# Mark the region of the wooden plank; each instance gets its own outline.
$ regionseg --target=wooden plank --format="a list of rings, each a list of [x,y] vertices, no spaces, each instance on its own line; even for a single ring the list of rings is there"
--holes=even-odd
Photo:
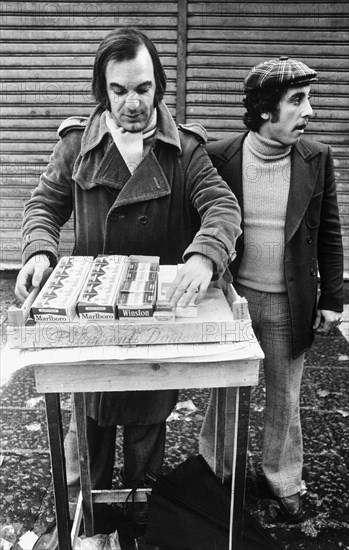
[[[219,81],[210,78],[206,81],[198,80],[190,80],[187,84],[187,91],[192,92],[198,91],[202,93],[208,93],[215,90],[221,95],[223,96],[227,93],[241,94],[242,99],[242,85],[244,76],[246,76],[248,70],[238,78],[234,77],[234,79],[227,81]],[[347,101],[348,93],[348,82],[338,82],[334,83],[321,81],[320,83],[314,83],[313,88],[316,92],[316,96],[318,94],[322,97],[327,95],[337,97],[337,96],[342,97]],[[348,80],[346,76],[344,80]]]
[[[296,29],[285,26],[285,28],[273,28],[273,26],[268,27],[267,31],[262,28],[253,29],[253,33],[248,29],[244,29],[237,25],[233,28],[228,29],[224,28],[219,28],[219,37],[217,32],[217,28],[204,28],[206,27],[192,28],[189,24],[188,31],[188,37],[189,41],[195,41],[205,43],[209,41],[220,45],[223,50],[225,42],[232,43],[238,42],[246,44],[246,51],[250,42],[269,44],[270,48],[270,53],[276,57],[278,54],[278,45],[280,41],[283,44],[288,43],[291,48],[296,41],[300,44],[322,43],[345,44],[348,38],[348,33],[339,29],[334,32],[330,30],[319,30],[315,27],[311,26],[307,28],[300,27]]]
[[[47,423],[49,440],[55,502],[55,507],[58,535],[58,540],[60,548],[68,550],[72,550],[70,535],[70,524],[67,488],[62,426],[59,394],[53,393],[45,396]]]
[[[216,54],[211,53],[207,55],[188,55],[188,62],[192,66],[219,67],[231,67],[235,69],[245,68],[249,68],[262,62],[265,61],[265,56],[260,53],[240,55],[236,54],[232,55],[226,55],[226,51],[222,52],[216,51]],[[342,48],[341,53],[337,56],[331,56],[331,59],[318,57],[314,59],[309,56],[307,51],[305,56],[303,51],[303,55],[297,56],[297,58],[318,71],[339,69],[347,72],[348,66],[347,56],[345,56],[345,52],[346,48]],[[347,53],[349,54],[349,48]]]
[[[28,296],[20,308],[15,306],[11,306],[7,312],[7,317],[9,325],[14,326],[19,326],[24,325],[28,318],[30,313],[30,309],[34,301],[41,290],[40,286],[32,289]]]
[[[25,52],[29,55],[33,54],[40,55],[53,54],[62,55],[67,54],[71,55],[78,54],[90,54],[95,56],[100,40],[90,41],[86,40],[82,42],[63,42],[57,41],[33,42],[25,40],[26,36],[17,42],[14,41],[2,42],[1,47],[3,55],[23,54]],[[162,55],[176,55],[176,42],[173,43],[157,43],[156,48],[162,59]]]
[[[241,386],[256,385],[258,381],[258,369],[259,359],[253,360],[242,360],[236,365],[234,361],[228,362],[208,362],[195,364],[187,362],[170,363],[132,364],[126,363],[110,365],[100,362],[98,369],[98,377],[96,377],[96,365],[88,362],[71,365],[64,363],[57,365],[35,365],[36,388],[39,393],[49,393],[53,391],[68,392],[73,386],[78,392],[105,391],[106,386],[111,391],[123,391],[177,389],[202,388],[232,386]]]
[[[160,326],[159,322],[144,320],[137,322],[131,318],[125,321],[105,322],[88,321],[65,323],[36,323],[24,326],[8,327],[8,341],[11,348],[30,349],[39,349],[58,346],[63,348],[76,347],[102,346],[119,345],[125,346],[134,345],[169,344],[180,343],[198,343],[246,341],[252,338],[252,328],[250,320],[211,321],[205,323],[195,322],[191,319],[182,322],[174,321],[166,321]]]
[[[274,2],[267,2],[264,0],[257,0],[253,2],[230,2],[229,0],[221,2],[212,1],[192,0],[189,7],[189,13],[210,17],[215,14],[219,13],[224,14],[236,14],[253,17],[257,19],[261,16],[267,16],[271,17],[276,16],[296,16],[299,18],[305,14],[314,15],[314,20],[316,21],[317,16],[341,16],[349,13],[349,5],[345,2],[309,2],[302,0],[302,3]]]
[[[92,491],[91,481],[90,466],[89,452],[87,436],[86,413],[86,406],[84,394],[80,393],[73,393],[76,419],[79,463],[80,475],[80,482],[82,498],[82,507],[84,522],[85,535],[91,538],[94,534],[94,521]]]
[[[45,67],[45,79],[49,79],[54,81],[67,80],[75,82],[79,81],[81,79],[91,81],[92,77],[92,67],[85,68],[81,67],[63,67],[55,68],[54,64]],[[17,69],[13,67],[9,68],[3,69],[0,70],[0,76],[3,81],[17,79],[19,80],[34,79],[39,82],[42,74],[41,70],[43,67],[21,67]],[[168,77],[174,79],[176,75],[174,69],[165,67],[166,73]]]
[[[130,489],[120,489],[116,490],[92,490],[93,503],[123,503],[127,501],[129,497],[130,493]],[[151,488],[143,488],[141,489],[137,489],[135,493],[135,500],[138,502],[148,502],[148,497],[151,493]]]
[[[200,80],[222,78],[224,80],[230,79],[237,80],[237,79],[242,80],[246,77],[246,70],[249,70],[250,65],[247,65],[245,69],[235,68],[228,66],[223,68],[217,67],[210,68],[208,67],[202,67],[188,66],[187,73],[188,79],[198,79]],[[330,83],[344,82],[348,82],[348,73],[342,69],[335,72],[333,72],[328,69],[321,70],[321,76],[322,82],[326,81]]]
[[[33,41],[69,42],[73,44],[77,42],[89,42],[93,41],[99,44],[102,39],[110,32],[115,29],[115,25],[110,24],[106,24],[102,27],[97,29],[93,28],[85,29],[84,27],[78,28],[74,27],[58,28],[54,24],[52,28],[45,28],[38,25],[28,25],[25,29],[25,36],[23,26],[13,26],[9,27],[3,26],[1,34],[2,40],[7,41],[17,41],[21,42],[23,39]],[[157,28],[152,26],[146,29],[146,34],[156,45],[159,43],[176,43],[177,34],[176,20],[172,29],[168,26]]]
[[[263,14],[247,16],[243,13],[228,15],[225,13],[219,14],[219,8],[220,4],[218,1],[216,12],[207,17],[199,15],[192,15],[189,19],[189,25],[193,28],[198,27],[205,28],[212,28],[249,29],[254,35],[254,30],[266,28],[272,23],[273,29],[288,30],[296,27],[298,31],[305,30],[307,32],[316,25],[316,29],[333,29],[333,31],[340,29],[347,29],[348,19],[341,16],[328,18],[324,17],[316,18],[313,14],[302,13],[302,16],[290,14],[288,17],[270,17],[269,15],[263,16]]]
[[[77,14],[72,17],[66,13],[42,13],[25,13],[23,18],[11,13],[2,16],[2,24],[4,28],[15,27],[21,26],[22,31],[24,27],[33,27],[37,26],[41,28],[53,27],[66,29],[69,28],[83,27],[84,29],[100,27],[102,36],[105,36],[110,29],[104,27],[104,18],[100,16],[94,17],[85,17]],[[146,33],[148,28],[161,27],[166,28],[175,26],[177,22],[176,16],[171,14],[159,15],[156,12],[151,14],[147,13],[131,14],[129,16],[121,14],[114,23],[114,27],[129,26],[141,27]],[[109,21],[113,21],[113,17],[110,17]],[[60,3],[55,4],[60,6]]]
[[[219,104],[220,106],[229,105],[230,110],[236,112],[237,108],[240,112],[244,111],[241,106],[243,97],[242,86],[242,82],[235,82],[230,84],[225,81],[220,87],[217,83],[214,89],[213,84],[207,83],[202,83],[198,82],[199,86],[197,91],[187,93],[187,106],[198,105],[205,106],[210,104],[215,105]],[[316,94],[312,101],[312,106],[314,110],[323,109],[333,109],[336,115],[337,111],[341,117],[344,110],[344,116],[348,116],[345,112],[349,100],[344,96],[337,95],[331,96],[320,95]]]
[[[237,320],[212,316],[211,320],[207,322],[201,322],[194,319],[185,319],[173,321],[159,322],[149,319],[136,320],[132,318],[120,320],[114,322],[81,320],[81,321],[63,323],[59,322],[35,323],[31,325],[8,327],[8,341],[11,348],[30,349],[37,349],[54,347],[58,346],[62,348],[119,345],[123,346],[138,345],[193,343],[230,342],[249,341],[253,336],[251,320]]]
[[[233,108],[228,103],[225,105],[217,105],[217,103],[213,105],[207,104],[197,104],[187,106],[188,115],[193,116],[200,117],[203,119],[210,116],[215,118],[228,117],[233,113],[235,118],[237,116],[242,117],[246,110],[244,107],[237,107]],[[349,121],[349,111],[338,109],[328,109],[323,106],[313,104],[314,115],[310,120],[310,124],[313,125],[318,121],[325,124],[330,124],[334,122],[338,122],[340,123]]]
[[[4,56],[2,59],[2,66],[5,70],[6,67],[17,67],[20,69],[29,67],[33,70],[35,70],[39,67],[57,67],[57,71],[62,67],[67,68],[84,69],[85,67],[89,68],[93,67],[95,55],[69,54],[62,56],[45,54],[32,56],[29,55],[23,56],[23,50],[22,53],[16,55],[12,54],[10,57]],[[162,56],[161,61],[165,67],[176,67],[176,59],[172,56]]]
[[[312,59],[323,58],[328,60],[328,56],[335,58],[338,56],[344,60],[345,58],[345,47],[343,51],[343,44],[322,42],[314,44],[310,42],[305,44],[303,41],[292,44],[281,42],[280,37],[277,46],[277,51],[274,55],[287,55],[298,58],[299,57],[303,58],[305,53],[308,59]],[[267,60],[271,55],[271,50],[273,50],[273,45],[268,42],[254,43],[250,41],[239,43],[232,37],[231,42],[225,42],[223,51],[225,55],[248,55],[248,51],[251,56],[262,56]],[[204,42],[198,41],[191,41],[188,45],[188,56],[201,54],[214,55],[219,49],[219,45],[216,40]]]

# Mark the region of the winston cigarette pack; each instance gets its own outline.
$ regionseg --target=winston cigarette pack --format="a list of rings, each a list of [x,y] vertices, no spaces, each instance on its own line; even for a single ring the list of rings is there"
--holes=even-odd
[[[116,302],[120,286],[124,277],[128,259],[127,256],[113,255],[99,255],[94,261],[90,272],[78,300],[77,309],[79,317],[85,319],[114,320],[117,316],[117,307]]]
[[[38,322],[51,321],[56,322],[71,321],[76,314],[76,306],[78,298],[92,265],[93,257],[72,256],[70,257],[62,257],[46,282],[33,304],[31,310],[34,320]]]
[[[159,266],[159,258],[148,256],[130,256],[124,278],[121,284],[117,302],[118,308],[118,317],[149,317],[153,316],[154,305],[156,300],[157,278]]]

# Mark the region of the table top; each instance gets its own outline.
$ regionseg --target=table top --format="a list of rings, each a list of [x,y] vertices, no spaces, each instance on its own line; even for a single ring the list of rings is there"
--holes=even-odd
[[[88,392],[97,391],[119,391],[242,386],[256,385],[258,381],[259,360],[263,358],[263,353],[256,339],[250,341],[227,343],[159,345],[127,347],[121,346],[70,348],[34,350],[4,349],[2,355],[3,364],[13,365],[14,370],[27,366],[34,366],[37,390],[42,393],[80,391]]]

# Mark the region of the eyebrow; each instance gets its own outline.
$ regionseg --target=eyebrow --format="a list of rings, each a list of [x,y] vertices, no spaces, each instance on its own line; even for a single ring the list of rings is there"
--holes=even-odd
[[[120,84],[116,82],[112,82],[108,84],[110,88],[117,88],[127,90],[127,88],[123,85]],[[141,87],[148,86],[152,86],[152,84],[153,84],[151,80],[147,81],[145,81],[141,83],[134,87],[137,89]]]

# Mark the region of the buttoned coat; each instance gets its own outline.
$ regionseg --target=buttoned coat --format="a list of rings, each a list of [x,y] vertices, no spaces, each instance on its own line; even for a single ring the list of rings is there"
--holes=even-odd
[[[317,308],[341,312],[343,308],[343,250],[335,183],[333,161],[330,146],[303,138],[292,147],[291,156],[291,180],[286,212],[285,233],[284,268],[286,286],[290,309],[293,357],[297,357],[311,345],[314,336],[313,325]],[[243,142],[247,133],[208,144],[207,149],[213,164],[237,197],[242,213],[242,230],[244,225],[244,213],[242,159]],[[236,279],[244,249],[243,232],[236,243],[237,259],[229,266],[234,280]],[[318,272],[320,279],[319,295],[317,276]]]
[[[240,210],[235,197],[210,162],[201,137],[203,129],[185,127],[179,132],[164,103],[158,106],[158,123],[154,143],[132,176],[102,120],[104,109],[100,106],[86,119],[69,121],[60,128],[60,140],[55,147],[48,166],[25,208],[23,228],[24,243],[23,258],[24,263],[35,253],[46,252],[56,262],[61,228],[74,214],[75,255],[122,254],[159,255],[161,264],[180,264],[193,254],[199,253],[210,258],[215,266],[215,277],[220,278],[235,254],[235,241],[240,232]],[[177,391],[168,391],[87,393],[87,413],[101,425],[152,424],[166,420],[176,402]]]

